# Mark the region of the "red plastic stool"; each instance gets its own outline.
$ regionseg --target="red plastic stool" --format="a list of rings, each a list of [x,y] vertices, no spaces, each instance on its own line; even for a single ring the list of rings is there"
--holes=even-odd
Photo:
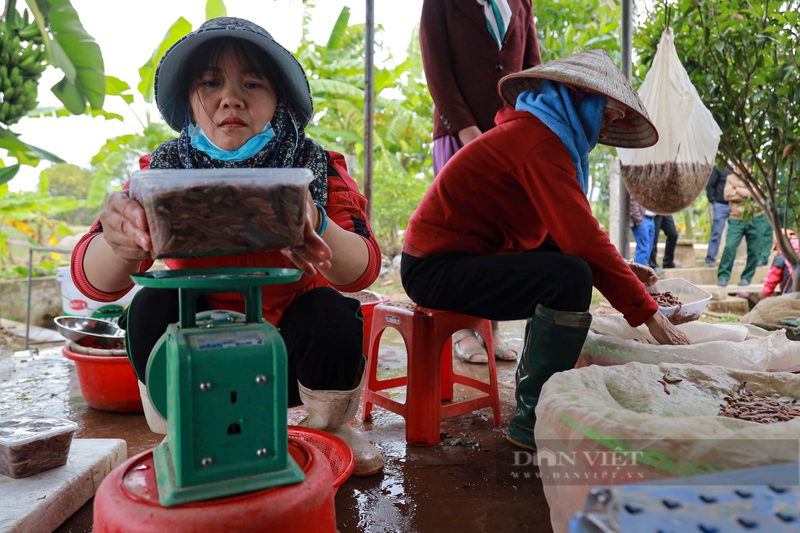
[[[382,303],[375,307],[367,354],[368,368],[363,398],[362,421],[368,417],[374,404],[403,416],[406,422],[406,441],[412,445],[431,446],[440,443],[440,426],[443,419],[463,414],[486,407],[492,408],[495,427],[500,424],[500,407],[491,326],[491,321],[457,313],[424,308],[409,301]],[[471,329],[479,333],[487,347],[490,382],[486,383],[455,373],[453,369],[451,336],[460,329]],[[404,339],[408,353],[407,376],[379,381],[377,377],[378,350],[381,337],[387,326],[398,330]],[[443,405],[442,400],[453,400],[453,386],[457,383],[485,392],[488,396]],[[406,402],[402,404],[378,394],[378,391],[394,388],[407,385]]]

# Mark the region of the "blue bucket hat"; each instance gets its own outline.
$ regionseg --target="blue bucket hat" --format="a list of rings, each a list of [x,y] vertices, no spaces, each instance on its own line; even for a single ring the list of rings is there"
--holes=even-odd
[[[266,30],[251,22],[243,19],[230,17],[219,17],[205,22],[197,30],[186,35],[168,49],[160,61],[156,71],[154,88],[156,104],[164,120],[174,130],[180,133],[185,123],[186,97],[182,93],[187,87],[183,68],[199,46],[210,40],[224,37],[240,39],[250,42],[262,49],[274,62],[280,74],[287,100],[298,122],[304,127],[310,120],[313,114],[313,104],[309,85],[304,70],[293,54],[276,42]]]

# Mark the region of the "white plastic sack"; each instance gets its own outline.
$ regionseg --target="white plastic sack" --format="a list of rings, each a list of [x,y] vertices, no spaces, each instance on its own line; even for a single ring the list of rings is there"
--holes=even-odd
[[[800,317],[800,300],[796,298],[800,293],[792,293],[778,297],[772,297],[764,299],[757,303],[751,311],[740,318],[743,323],[755,323],[780,325],[782,319],[787,319],[791,320]]]
[[[751,325],[713,324],[693,322],[677,326],[693,344],[685,346],[658,345],[644,325],[637,328],[631,328],[620,315],[594,317],[592,326],[575,368],[593,365],[608,366],[625,364],[632,361],[651,364],[668,363],[688,363],[700,365],[717,365],[735,369],[753,371],[800,371],[800,342],[790,341],[783,330],[769,332]]]
[[[799,461],[797,438],[800,434],[800,417],[787,422],[765,424],[717,416],[727,394],[738,391],[743,381],[758,396],[800,399],[800,376],[788,373],[757,373],[712,366],[662,364],[657,366],[634,363],[606,368],[593,366],[555,374],[544,386],[536,410],[535,438],[538,446],[537,462],[555,533],[566,533],[570,517],[583,508],[589,490],[600,486],[617,485]],[[669,386],[669,395],[660,382],[665,376],[682,381]]]
[[[651,119],[659,132],[659,141],[652,147],[645,149],[617,149],[622,164],[621,171],[623,179],[632,197],[645,208],[660,214],[669,214],[677,212],[691,205],[703,189],[711,172],[722,132],[710,112],[704,105],[679,58],[674,43],[674,35],[671,28],[667,28],[663,34],[651,67],[638,91]]]

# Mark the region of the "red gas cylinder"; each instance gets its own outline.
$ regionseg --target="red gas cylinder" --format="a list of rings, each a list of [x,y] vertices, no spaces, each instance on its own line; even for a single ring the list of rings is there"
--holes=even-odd
[[[88,405],[98,410],[125,413],[143,413],[137,377],[123,349],[123,355],[90,355],[76,352],[68,343],[63,349],[63,356],[74,361],[83,397]],[[118,350],[101,350],[111,353]]]
[[[287,533],[336,533],[331,467],[324,455],[312,444],[290,437],[288,451],[307,477],[300,483],[211,500],[164,508],[159,504],[152,450],[141,453],[113,470],[100,486],[94,500],[94,533],[261,533],[268,531]]]

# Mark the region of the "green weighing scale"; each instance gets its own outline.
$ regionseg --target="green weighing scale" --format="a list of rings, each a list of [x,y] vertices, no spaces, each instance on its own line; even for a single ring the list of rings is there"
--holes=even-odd
[[[287,407],[287,354],[285,344],[277,329],[261,318],[261,286],[295,282],[302,276],[302,271],[287,269],[221,268],[156,271],[131,275],[135,283],[146,287],[178,289],[181,322],[169,326],[153,349],[146,369],[148,393],[156,411],[168,421],[168,437],[153,453],[160,505],[171,506],[300,482],[306,477],[288,452]],[[212,311],[196,314],[196,300],[200,295],[237,292],[245,298],[245,314],[226,311]]]

